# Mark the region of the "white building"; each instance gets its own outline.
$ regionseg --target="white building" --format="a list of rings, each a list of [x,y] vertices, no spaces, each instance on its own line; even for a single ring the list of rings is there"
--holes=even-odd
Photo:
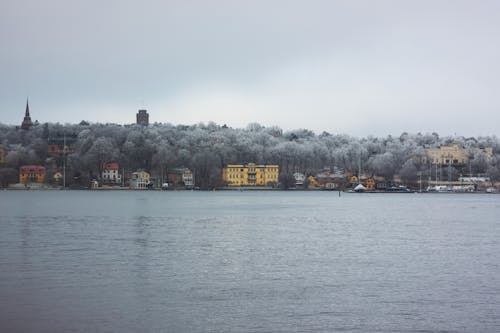
[[[298,185],[303,185],[305,180],[305,175],[301,173],[297,172],[293,174],[293,176],[295,180],[295,184]]]
[[[193,174],[189,169],[185,169],[182,174],[182,180],[185,186],[188,187],[193,187],[194,185]]]
[[[121,184],[122,182],[122,178],[120,173],[119,172],[119,167],[118,163],[110,162],[112,163],[105,163],[103,167],[102,176],[102,182],[105,184]]]

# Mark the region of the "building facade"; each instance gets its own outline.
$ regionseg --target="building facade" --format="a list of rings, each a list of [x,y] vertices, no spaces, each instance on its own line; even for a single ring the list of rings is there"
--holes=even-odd
[[[223,168],[222,175],[223,180],[230,186],[267,186],[273,184],[277,184],[279,180],[279,165],[257,165],[254,163],[249,163],[247,164],[230,164]]]
[[[74,153],[74,146],[77,140],[77,134],[73,134],[71,135],[60,135],[53,137],[48,138],[47,143],[47,152],[49,156],[57,158],[61,158],[69,154]]]
[[[300,186],[304,185],[304,183],[305,179],[306,179],[304,174],[299,172],[295,172],[293,175],[293,176],[295,180],[295,184],[296,186]]]
[[[457,144],[447,146],[442,146],[434,148],[430,148],[426,150],[426,151],[430,164],[447,165],[451,164],[454,165],[463,165],[467,163],[468,159],[468,151],[464,148]]]
[[[149,124],[149,115],[147,112],[147,110],[138,110],[138,112],[136,115],[136,123],[139,125],[148,126]]]
[[[145,189],[149,187],[151,178],[149,173],[145,171],[141,170],[138,171],[133,173],[132,174],[130,180],[130,188],[137,189]]]
[[[19,182],[24,184],[31,183],[44,183],[46,174],[46,170],[45,167],[37,165],[26,165],[20,167],[19,176]]]
[[[64,184],[64,174],[59,171],[58,171],[53,174],[52,178],[55,183],[61,185],[59,184]]]
[[[429,163],[433,164],[442,165],[447,165],[460,166],[464,165],[469,162],[469,157],[482,152],[489,158],[493,157],[493,147],[473,148],[467,149],[457,144],[452,145],[444,146],[433,148],[426,149],[427,156]]]
[[[122,180],[122,177],[119,171],[119,164],[115,162],[107,162],[109,163],[104,163],[103,167],[102,176],[102,182],[105,184],[121,184]]]
[[[193,188],[194,186],[194,178],[193,174],[191,170],[187,168],[175,168],[168,171],[167,177],[169,186],[174,188],[178,187]]]

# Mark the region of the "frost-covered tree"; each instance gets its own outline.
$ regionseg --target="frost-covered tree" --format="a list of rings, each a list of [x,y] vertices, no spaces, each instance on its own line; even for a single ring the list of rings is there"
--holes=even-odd
[[[413,160],[409,158],[403,165],[403,166],[399,172],[399,174],[402,180],[406,182],[415,182],[418,176],[418,171]]]
[[[397,162],[392,152],[386,152],[383,154],[376,155],[370,158],[369,164],[374,173],[375,174],[384,177],[387,181],[391,181],[396,173],[397,169]]]
[[[360,169],[362,173],[382,176],[389,180],[396,174],[409,181],[420,171],[427,177],[430,170],[425,149],[454,142],[473,151],[478,148],[493,147],[493,158],[481,152],[471,156],[470,166],[474,174],[481,173],[496,176],[496,171],[500,169],[496,163],[500,158],[500,142],[496,136],[473,137],[441,137],[437,134],[405,133],[393,136],[356,138],[348,135],[324,132],[318,135],[308,129],[301,129],[284,131],[276,126],[266,127],[257,123],[253,123],[244,128],[233,128],[211,122],[189,125],[155,124],[147,127],[134,125],[104,124],[82,122],[78,124],[49,123],[35,126],[30,131],[22,131],[13,126],[0,124],[0,142],[7,150],[7,162],[0,167],[18,170],[19,166],[27,164],[44,164],[51,171],[62,167],[47,156],[47,139],[63,135],[75,135],[76,141],[73,145],[73,152],[67,156],[68,183],[74,182],[84,184],[88,180],[99,177],[103,162],[117,161],[126,172],[144,168],[160,179],[170,167],[187,167],[195,171],[197,186],[209,188],[221,183],[221,168],[227,164],[251,162],[259,164],[279,164],[283,180],[296,171],[313,175],[325,167],[343,170],[348,174],[357,174]],[[454,175],[458,173],[468,173],[468,165],[462,170],[452,170]],[[447,172],[446,166],[442,171]]]

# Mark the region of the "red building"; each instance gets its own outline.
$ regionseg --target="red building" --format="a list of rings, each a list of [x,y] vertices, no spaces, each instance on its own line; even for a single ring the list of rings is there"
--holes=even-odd
[[[37,165],[26,165],[20,167],[19,176],[20,183],[43,183],[45,179],[46,171],[45,167]]]

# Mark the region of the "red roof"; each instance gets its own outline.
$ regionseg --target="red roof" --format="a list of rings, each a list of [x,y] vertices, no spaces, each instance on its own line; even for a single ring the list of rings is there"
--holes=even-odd
[[[37,165],[26,165],[20,167],[20,172],[25,173],[41,172],[45,172],[45,167]]]
[[[108,170],[118,170],[119,168],[119,164],[115,162],[107,162],[109,163],[104,163],[103,169]]]

